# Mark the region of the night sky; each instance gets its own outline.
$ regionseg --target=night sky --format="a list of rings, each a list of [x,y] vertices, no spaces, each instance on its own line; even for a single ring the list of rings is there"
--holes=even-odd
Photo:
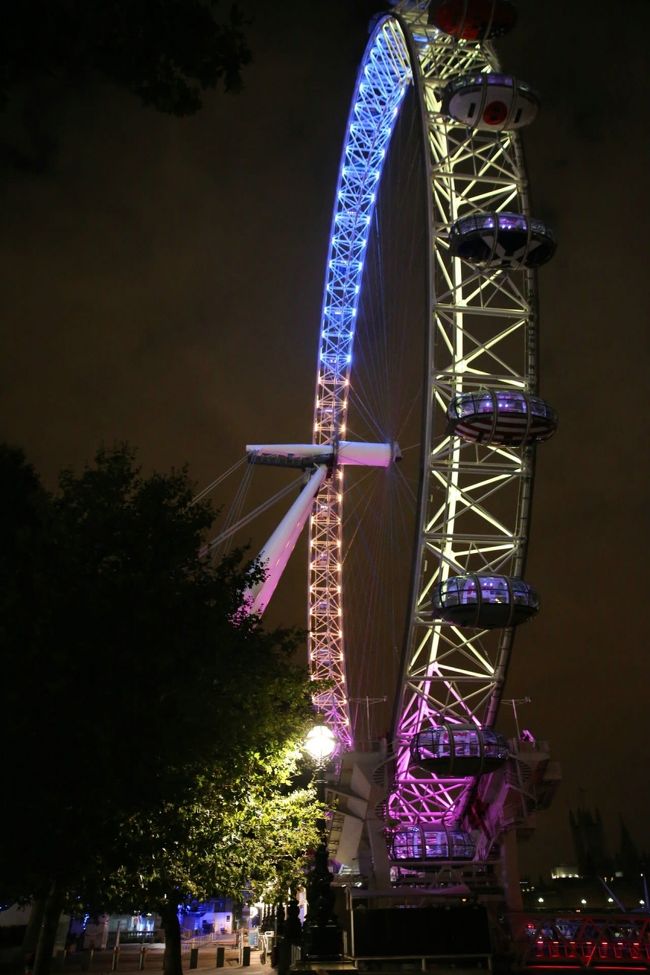
[[[100,443],[127,440],[137,446],[145,470],[187,463],[199,487],[213,479],[241,456],[244,443],[309,439],[322,282],[340,148],[370,6],[341,0],[275,3],[243,3],[255,19],[248,33],[254,57],[239,95],[209,94],[200,115],[180,120],[158,114],[111,87],[34,84],[11,99],[0,143],[0,185],[2,196],[3,355],[0,360],[1,437],[21,446],[51,486],[60,467],[84,463]],[[646,232],[650,157],[646,44],[650,33],[650,6],[643,0],[626,0],[615,7],[617,21],[594,16],[591,3],[521,0],[519,28],[498,45],[504,67],[535,85],[544,100],[541,115],[524,135],[534,212],[554,226],[560,244],[553,262],[541,270],[541,393],[560,412],[560,432],[539,451],[527,574],[544,601],[539,618],[517,634],[505,697],[532,697],[520,710],[520,723],[550,741],[565,774],[562,789],[521,858],[532,872],[573,860],[567,818],[579,802],[601,809],[615,851],[620,812],[640,847],[650,849],[647,692],[648,520],[647,379],[648,344]],[[271,619],[302,626],[303,553],[299,557]]]

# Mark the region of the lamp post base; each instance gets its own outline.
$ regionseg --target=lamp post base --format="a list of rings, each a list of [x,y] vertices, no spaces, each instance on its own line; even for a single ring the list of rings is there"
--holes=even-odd
[[[323,924],[315,923],[311,925],[306,921],[303,927],[303,961],[308,962],[326,960],[336,961],[342,959],[343,955],[342,932],[336,921],[331,920]]]

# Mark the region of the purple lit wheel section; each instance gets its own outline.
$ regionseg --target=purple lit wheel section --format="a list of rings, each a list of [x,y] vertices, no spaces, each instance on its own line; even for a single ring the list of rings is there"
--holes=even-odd
[[[414,763],[441,776],[476,776],[493,771],[502,766],[508,757],[508,746],[505,738],[493,730],[472,725],[456,725],[446,724],[441,727],[428,729],[415,735],[411,743],[411,757]]]
[[[439,862],[468,861],[474,859],[475,845],[470,835],[462,830],[428,826],[413,826],[398,830],[392,836],[390,847],[390,858],[403,864],[407,862],[420,863],[424,861]]]
[[[479,41],[504,35],[512,29],[516,22],[516,9],[509,0],[442,0],[442,2],[432,3],[429,12],[429,21],[442,31],[456,38],[472,41]]]
[[[476,266],[492,268],[537,268],[550,260],[556,250],[556,240],[554,234],[541,220],[530,218],[522,214],[503,212],[481,214],[464,217],[455,222],[450,229],[449,241],[453,254]]]
[[[461,627],[491,629],[515,626],[525,622],[539,611],[539,599],[536,591],[522,579],[499,575],[476,574],[452,576],[435,587],[432,596],[433,615],[435,619]]]
[[[497,132],[515,130],[531,123],[536,116],[539,108],[539,97],[529,85],[510,76],[494,73],[483,73],[476,75],[468,75],[455,78],[444,87],[441,94],[441,112],[472,129]]]
[[[557,413],[541,398],[514,390],[483,390],[458,394],[450,401],[448,408],[449,429],[452,434],[470,442],[519,447],[548,440],[556,431],[558,424]]]

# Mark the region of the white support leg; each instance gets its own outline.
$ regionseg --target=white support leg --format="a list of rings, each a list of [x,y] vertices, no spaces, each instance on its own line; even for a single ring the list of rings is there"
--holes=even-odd
[[[326,477],[328,469],[324,463],[316,469],[293,504],[261,550],[258,557],[266,572],[265,579],[245,593],[244,604],[245,612],[249,614],[262,614],[271,598],[302,530],[310,513],[313,500]]]

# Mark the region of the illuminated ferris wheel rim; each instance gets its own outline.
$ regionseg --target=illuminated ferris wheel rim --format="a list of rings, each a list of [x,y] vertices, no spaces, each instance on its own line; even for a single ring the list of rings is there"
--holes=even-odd
[[[468,792],[468,778],[438,783],[435,777],[411,776],[408,743],[425,725],[445,721],[482,727],[494,722],[514,634],[509,620],[501,621],[496,647],[489,658],[481,646],[483,631],[469,637],[458,627],[433,619],[428,607],[433,587],[453,576],[520,577],[525,561],[534,454],[530,445],[517,449],[507,442],[483,449],[479,461],[470,461],[462,443],[441,431],[440,409],[463,395],[486,389],[496,405],[499,391],[510,390],[530,404],[536,391],[536,314],[533,272],[504,261],[495,271],[472,268],[449,250],[449,230],[460,217],[492,210],[497,226],[529,215],[525,176],[518,139],[512,132],[478,134],[443,115],[441,88],[449,78],[472,74],[485,104],[488,73],[499,67],[488,45],[459,42],[427,24],[426,5],[403,3],[376,23],[360,68],[347,127],[332,224],[322,313],[314,422],[314,442],[333,443],[345,434],[356,319],[368,236],[378,186],[394,122],[409,84],[416,88],[425,139],[428,211],[431,240],[429,274],[430,306],[428,411],[423,433],[418,546],[415,561],[410,633],[396,710],[395,736],[402,790],[398,806],[425,822],[452,821]],[[345,665],[341,560],[342,545],[343,471],[336,467],[318,494],[310,523],[309,651],[313,677],[329,679],[333,689],[315,699],[316,706],[345,748],[352,745]],[[508,520],[490,512],[487,498],[505,487],[516,492]],[[515,368],[502,353],[515,338],[521,363]],[[456,530],[469,515],[486,526],[484,532]],[[426,499],[432,487],[446,494],[440,509],[434,511]],[[491,334],[479,338],[475,321],[493,326]],[[471,662],[459,667],[454,654]]]
[[[348,121],[339,172],[329,245],[320,332],[313,427],[314,443],[335,445],[345,435],[356,317],[359,303],[366,250],[376,199],[376,193],[392,131],[403,98],[413,77],[404,37],[394,18],[387,16],[377,22],[360,67]],[[309,568],[309,661],[313,678],[330,680],[331,689],[315,698],[315,704],[343,748],[353,747],[345,665],[342,594],[343,470],[337,465],[317,496],[310,521]],[[365,78],[370,67],[377,67],[376,51],[388,43],[387,29],[403,41],[403,49],[393,62],[383,61],[377,73],[384,98],[377,99]]]

